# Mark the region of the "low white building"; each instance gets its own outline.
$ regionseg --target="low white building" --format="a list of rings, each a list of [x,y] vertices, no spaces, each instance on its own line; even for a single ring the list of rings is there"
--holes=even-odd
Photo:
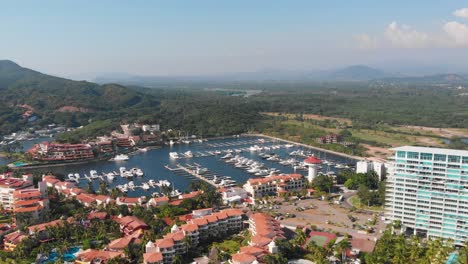
[[[242,201],[242,200],[247,198],[248,196],[248,192],[242,188],[238,187],[230,187],[232,188],[227,188],[222,190],[221,193],[224,205],[225,204],[230,204],[236,202]]]
[[[386,175],[386,165],[385,161],[375,160],[361,160],[363,161],[358,161],[356,164],[356,173],[367,173],[374,170],[379,177],[379,181],[385,179]]]

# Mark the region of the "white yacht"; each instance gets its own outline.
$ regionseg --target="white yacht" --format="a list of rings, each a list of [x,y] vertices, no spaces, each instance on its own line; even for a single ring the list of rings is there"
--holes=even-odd
[[[227,154],[221,157],[221,159],[229,159],[233,157],[234,156],[230,153],[227,153]]]
[[[112,172],[108,173],[107,172],[106,176],[109,181],[111,181],[115,178],[115,174]]]
[[[169,196],[172,197],[177,197],[182,194],[179,190],[175,189],[172,191],[171,192]]]
[[[174,145],[174,141],[172,140],[170,140],[169,143],[170,146]]]
[[[170,152],[169,155],[171,159],[178,159],[179,157],[178,153],[176,152]]]
[[[191,151],[187,151],[184,153],[185,157],[190,158],[194,157],[193,156],[193,153]]]
[[[144,190],[149,190],[150,188],[149,184],[147,183],[143,183],[142,188]]]
[[[142,170],[138,168],[133,168],[129,171],[132,175],[137,176],[143,176],[144,174]]]
[[[200,175],[206,173],[208,170],[209,169],[197,167],[196,171],[197,172],[195,173]]]
[[[112,159],[115,161],[124,161],[129,159],[128,155],[123,154],[119,154],[117,155]]]
[[[148,182],[149,186],[154,187],[156,186],[156,182],[152,179],[151,178]]]
[[[90,178],[93,179],[97,179],[99,176],[96,170],[90,170]]]
[[[131,171],[127,171],[125,167],[121,167],[119,168],[120,174],[121,176],[125,178],[132,177],[134,176],[132,172]]]

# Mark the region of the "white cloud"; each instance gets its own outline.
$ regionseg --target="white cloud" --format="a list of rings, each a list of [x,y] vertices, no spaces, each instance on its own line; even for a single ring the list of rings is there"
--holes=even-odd
[[[378,44],[378,41],[376,37],[371,36],[367,34],[360,34],[354,36],[354,41],[355,39],[358,48],[361,49],[373,49],[377,48]]]
[[[461,8],[463,9],[459,9],[453,12],[453,15],[457,17],[466,18],[468,18],[468,8]]]
[[[443,29],[450,39],[450,43],[456,46],[468,46],[468,26],[465,24],[460,23],[455,21],[450,21],[452,22],[447,22],[443,27]]]
[[[429,46],[431,43],[431,39],[429,35],[423,32],[416,31],[408,26],[404,25],[400,25],[394,21],[388,25],[384,34],[385,37],[393,46],[403,48],[420,48]]]

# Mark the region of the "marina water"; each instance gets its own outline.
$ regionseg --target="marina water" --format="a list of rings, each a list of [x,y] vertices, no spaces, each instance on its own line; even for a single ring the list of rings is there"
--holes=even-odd
[[[182,143],[142,152],[137,152],[125,161],[108,161],[92,162],[85,164],[48,168],[46,172],[59,173],[65,175],[79,173],[82,179],[78,187],[86,188],[89,182],[84,178],[84,174],[90,176],[90,170],[96,170],[99,174],[113,172],[119,172],[119,167],[126,167],[127,171],[133,168],[140,168],[146,174],[142,177],[124,178],[117,174],[112,182],[107,181],[110,188],[133,181],[136,187],[152,179],[157,182],[161,180],[168,180],[174,188],[182,191],[190,191],[189,184],[196,178],[181,175],[169,170],[165,166],[173,168],[179,165],[185,166],[197,164],[215,174],[221,176],[228,176],[240,184],[244,184],[248,179],[257,177],[244,170],[224,162],[221,158],[227,150],[242,150],[242,153],[231,153],[237,155],[263,163],[268,168],[276,168],[282,173],[294,173],[294,168],[290,165],[282,165],[275,161],[264,160],[260,157],[258,153],[274,153],[283,159],[294,158],[302,162],[306,157],[297,157],[288,155],[293,151],[302,150],[309,152],[322,159],[341,164],[355,164],[356,160],[324,152],[294,145],[287,147],[285,142],[259,137],[248,136],[244,137],[212,140],[187,144]],[[157,186],[146,191],[141,188],[129,189],[127,195],[131,197],[148,196],[155,192],[161,192]],[[188,158],[170,159],[169,152],[177,152],[181,157],[186,151],[191,151],[195,157]],[[279,148],[262,151],[249,151],[250,146],[279,146]],[[330,171],[336,172],[340,170],[333,166],[323,165],[323,172]],[[92,181],[95,191],[99,189],[100,178]],[[222,151],[220,155],[208,154],[215,151]],[[295,172],[306,175],[307,171],[299,170]]]

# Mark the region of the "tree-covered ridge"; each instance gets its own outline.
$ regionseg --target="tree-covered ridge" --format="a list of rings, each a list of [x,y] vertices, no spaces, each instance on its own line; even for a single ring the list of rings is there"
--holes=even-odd
[[[0,90],[2,94],[0,98],[0,120],[3,121],[0,126],[0,134],[12,132],[22,128],[26,122],[20,114],[26,110],[21,106],[26,105],[33,109],[33,115],[39,117],[38,124],[59,123],[71,126],[86,125],[91,118],[98,119],[131,118],[137,116],[138,112],[156,110],[160,103],[152,96],[146,95],[120,85],[114,84],[99,85],[91,82],[69,80],[39,73],[19,66],[9,61],[0,61]]]

